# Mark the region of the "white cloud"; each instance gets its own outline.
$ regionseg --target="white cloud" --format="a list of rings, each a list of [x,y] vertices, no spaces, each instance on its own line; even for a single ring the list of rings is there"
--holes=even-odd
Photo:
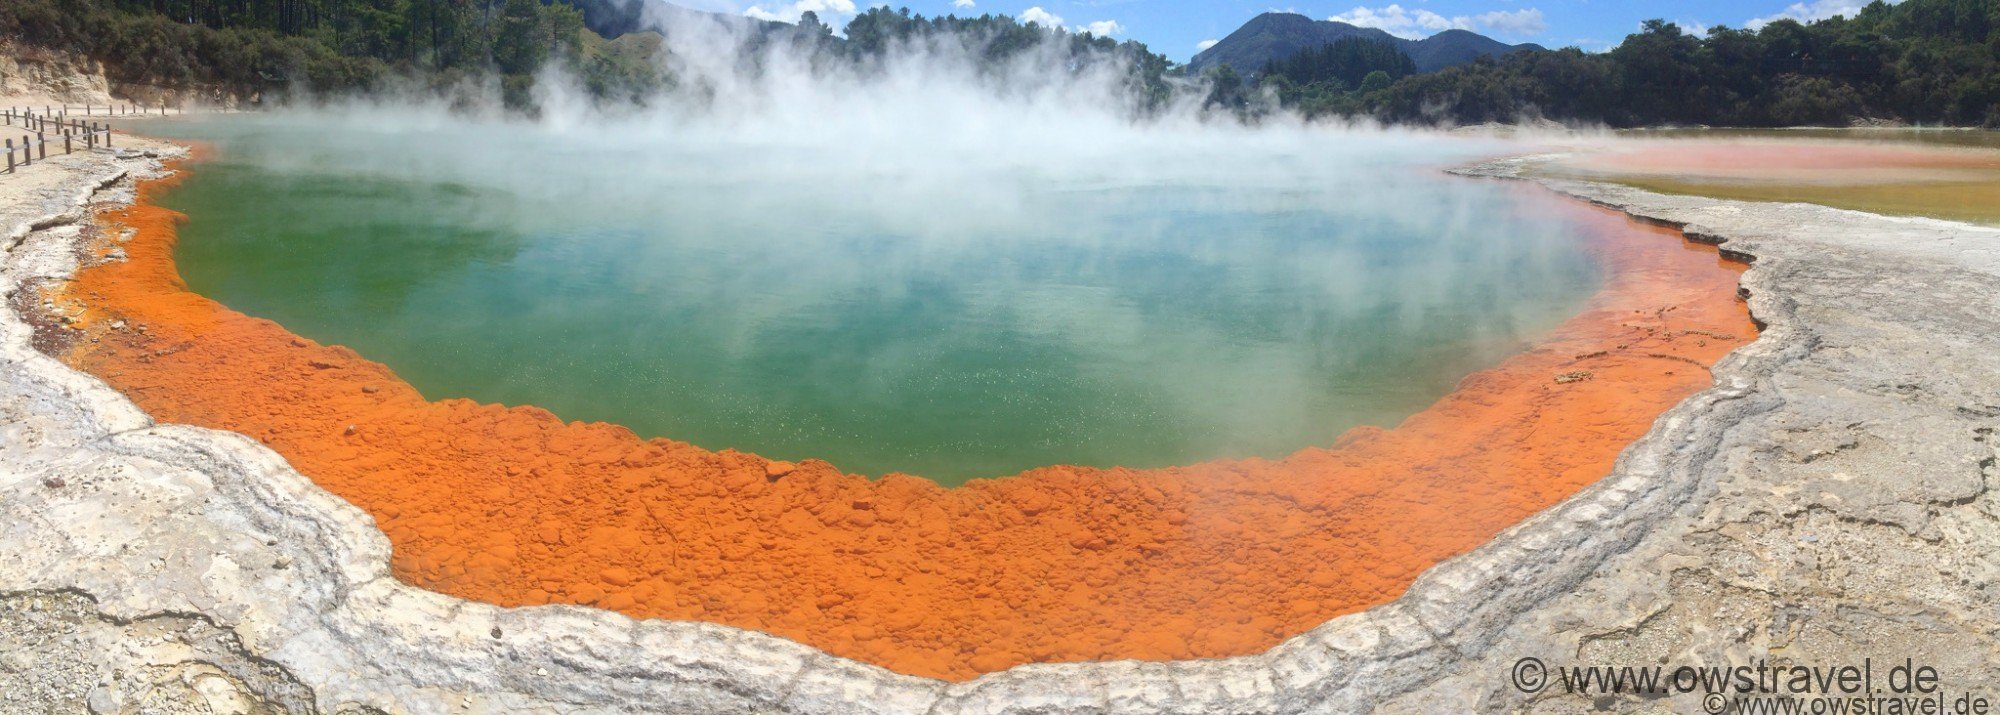
[[[788,4],[776,5],[773,9],[767,10],[761,5],[754,5],[744,11],[744,15],[755,19],[791,23],[797,23],[805,12],[810,11],[815,13],[822,21],[835,26],[843,24],[837,19],[857,14],[857,8],[853,0],[797,0]]]
[[[1348,12],[1327,19],[1362,27],[1378,28],[1400,37],[1415,39],[1455,27],[1452,20],[1436,13],[1424,9],[1407,10],[1397,3],[1381,8],[1356,7]]]
[[[1022,12],[1018,19],[1024,23],[1038,24],[1047,29],[1059,28],[1063,26],[1063,19],[1045,10],[1039,6],[1034,6]]]
[[[1448,17],[1422,8],[1406,8],[1397,3],[1385,7],[1373,8],[1358,6],[1347,12],[1327,19],[1363,27],[1378,28],[1398,37],[1418,39],[1449,29],[1474,30],[1514,36],[1533,36],[1547,31],[1549,25],[1540,9],[1530,8],[1512,11],[1492,11],[1476,15]]]
[[[1086,32],[1098,37],[1109,37],[1125,30],[1116,20],[1104,20],[1089,23],[1079,28],[1072,28],[1073,32],[1081,33]]]
[[[1781,12],[1768,16],[1750,20],[1745,24],[1749,29],[1758,30],[1764,26],[1781,19],[1791,19],[1803,23],[1827,19],[1838,15],[1852,18],[1859,14],[1860,10],[1868,4],[1870,0],[1814,0],[1810,2],[1799,2],[1791,5]],[[1886,0],[1890,5],[1899,4],[1903,0]]]
[[[1534,7],[1515,11],[1493,11],[1471,17],[1471,24],[1476,27],[1493,32],[1521,36],[1538,35],[1547,31],[1548,24],[1542,12]]]
[[[953,0],[952,6],[957,9],[969,9],[973,8],[977,5],[974,0]]]
[[[1215,39],[1206,39],[1197,43],[1196,46],[1198,52],[1205,51],[1219,43],[1219,40]]]
[[[1586,52],[1593,53],[1604,53],[1616,46],[1614,42],[1591,38],[1578,38],[1571,41],[1572,45]]]

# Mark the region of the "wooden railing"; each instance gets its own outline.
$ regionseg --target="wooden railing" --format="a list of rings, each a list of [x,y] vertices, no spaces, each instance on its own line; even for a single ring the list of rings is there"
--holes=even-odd
[[[68,116],[168,116],[168,114],[188,114],[188,108],[177,108],[160,101],[160,106],[148,106],[134,102],[116,102],[116,104],[42,104],[42,106],[17,106],[11,109],[18,114],[22,112],[39,112],[44,116],[55,118],[68,118]]]
[[[100,146],[110,148],[113,144],[113,132],[108,123],[70,119],[64,114],[49,114],[46,107],[44,114],[36,114],[33,108],[15,108],[0,109],[0,118],[8,128],[18,128],[24,131],[18,141],[10,136],[4,139],[7,158],[6,173],[15,173],[17,166],[27,166],[38,160],[46,160],[51,146],[60,145],[62,153],[67,154],[80,149],[90,150]]]

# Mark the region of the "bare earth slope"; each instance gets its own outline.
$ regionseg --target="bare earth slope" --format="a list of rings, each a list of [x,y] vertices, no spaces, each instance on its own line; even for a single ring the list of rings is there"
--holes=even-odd
[[[1423,576],[1400,601],[1332,621],[1263,654],[1208,662],[1030,665],[956,684],[892,674],[754,632],[694,623],[632,620],[605,612],[562,606],[505,609],[418,591],[390,578],[388,544],[365,515],[314,486],[252,440],[227,433],[155,424],[111,389],[39,353],[20,312],[23,285],[73,274],[88,215],[81,202],[129,200],[129,173],[155,170],[153,158],[63,157],[0,181],[0,279],[14,308],[0,312],[0,554],[0,654],[0,676],[0,712],[107,712],[177,704],[188,711],[357,712],[1330,712],[1438,710],[1576,712],[1603,706],[1697,712],[1698,697],[1597,702],[1546,688],[1530,696],[1508,682],[1520,657],[1564,664],[1738,663],[1763,658],[1821,665],[1909,658],[1937,667],[1947,690],[1976,687],[2000,665],[1993,634],[2000,506],[1990,490],[2000,414],[2000,231],[1803,206],[1732,203],[1582,183],[1550,182],[1555,189],[1678,225],[1757,261],[1743,279],[1764,335],[1715,366],[1717,385],[1672,410],[1625,452],[1612,476]],[[1512,176],[1532,159],[1476,167],[1473,174]]]

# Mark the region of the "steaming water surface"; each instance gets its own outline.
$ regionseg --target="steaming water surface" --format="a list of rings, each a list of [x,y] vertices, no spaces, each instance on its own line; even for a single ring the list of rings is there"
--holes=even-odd
[[[544,125],[272,115],[145,127],[152,133],[210,140],[220,152],[164,200],[188,215],[177,258],[190,287],[231,307],[385,363],[429,397],[540,405],[567,419],[617,422],[641,433],[787,459],[820,458],[859,473],[909,472],[950,483],[1056,463],[1155,466],[1248,455],[1280,456],[1362,424],[1392,425],[1580,309],[1599,277],[1580,245],[1584,230],[1519,188],[1442,176],[1434,167],[1492,148],[1398,134],[1198,127],[1069,134],[1051,143],[943,142],[959,126],[891,140],[614,122],[559,131]]]

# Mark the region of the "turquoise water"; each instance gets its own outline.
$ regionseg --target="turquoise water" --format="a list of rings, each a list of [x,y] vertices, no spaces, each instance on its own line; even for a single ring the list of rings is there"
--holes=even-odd
[[[992,159],[949,149],[902,153],[632,127],[633,142],[525,125],[400,124],[263,116],[146,127],[151,133],[211,140],[220,152],[163,201],[188,215],[177,258],[190,287],[231,307],[387,364],[427,396],[542,406],[567,419],[617,422],[639,433],[786,459],[821,458],[854,473],[911,472],[949,484],[1056,463],[1147,467],[1248,455],[1281,456],[1361,424],[1393,425],[1577,311],[1600,278],[1578,246],[1584,232],[1515,187],[1441,176],[1434,167],[1483,149],[1411,137],[1233,133],[1211,140],[1121,135],[1097,156],[1010,154]]]

